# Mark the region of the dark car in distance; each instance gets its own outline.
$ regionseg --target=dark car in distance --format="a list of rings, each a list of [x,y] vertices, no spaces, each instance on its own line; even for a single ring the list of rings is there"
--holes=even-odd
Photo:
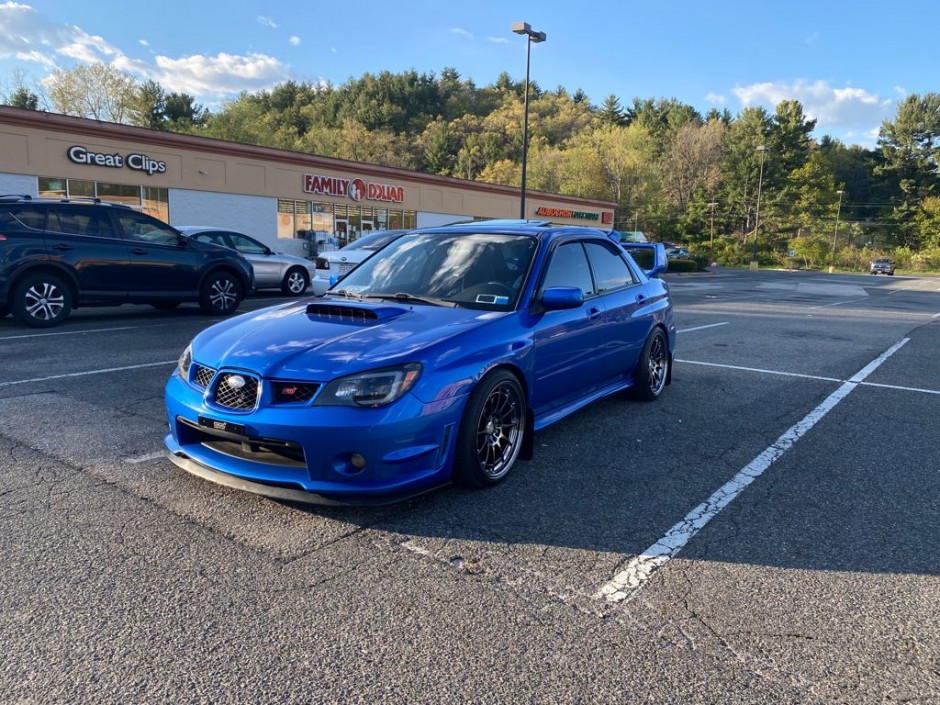
[[[46,199],[20,195],[0,197],[0,317],[10,312],[21,322],[32,327],[48,327],[63,323],[73,308],[138,303],[169,310],[186,301],[198,302],[204,312],[211,315],[232,315],[246,294],[254,289],[252,266],[243,256],[226,248],[190,240],[164,222],[126,206],[89,199]]]

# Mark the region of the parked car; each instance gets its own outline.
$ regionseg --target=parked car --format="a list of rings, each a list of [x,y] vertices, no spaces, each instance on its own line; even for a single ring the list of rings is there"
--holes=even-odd
[[[313,503],[378,504],[423,492],[453,480],[472,487],[488,487],[505,479],[518,460],[533,454],[533,434],[597,399],[625,391],[644,401],[657,400],[670,382],[676,334],[668,285],[651,276],[667,267],[661,244],[627,245],[652,251],[653,268],[645,272],[608,234],[596,229],[528,222],[492,225],[482,222],[406,232],[350,272],[321,298],[271,307],[207,328],[187,346],[166,385],[165,398],[170,430],[164,440],[171,460],[188,472],[220,484],[281,499]]]
[[[349,272],[358,264],[393,240],[409,231],[403,230],[379,230],[363,236],[346,246],[338,250],[321,254],[315,259],[315,275],[313,281],[313,291],[315,295],[322,296],[331,285],[331,281]]]
[[[667,259],[686,259],[691,257],[690,252],[686,249],[682,247],[673,247],[671,248],[667,248],[665,252]]]
[[[258,289],[278,288],[286,295],[300,295],[306,291],[315,274],[315,270],[313,261],[292,255],[276,252],[262,242],[237,231],[207,226],[181,226],[177,229],[191,239],[201,242],[211,243],[239,251],[251,264],[254,270],[255,286]]]
[[[870,262],[870,274],[875,275],[880,273],[894,276],[894,268],[893,263],[890,259],[880,258]]]
[[[50,327],[64,322],[74,307],[143,303],[170,310],[185,301],[196,301],[208,315],[231,315],[254,286],[251,264],[241,255],[220,247],[190,241],[177,230],[155,218],[122,205],[102,202],[95,199],[75,200],[39,199],[26,196],[0,196],[0,316],[10,312],[21,322],[34,327]]]

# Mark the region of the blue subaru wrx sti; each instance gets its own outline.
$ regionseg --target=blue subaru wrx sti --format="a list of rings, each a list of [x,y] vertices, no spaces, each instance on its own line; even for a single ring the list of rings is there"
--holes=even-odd
[[[165,388],[170,433],[164,438],[171,459],[183,469],[213,482],[281,499],[324,504],[381,504],[401,499],[453,481],[480,488],[504,480],[518,459],[532,457],[533,433],[604,396],[626,390],[640,400],[656,400],[670,381],[675,338],[672,307],[666,283],[652,276],[666,268],[663,245],[628,245],[632,250],[644,250],[652,265],[646,271],[604,231],[535,221],[485,221],[411,232],[395,240],[337,282],[324,297],[284,304],[227,320],[200,333],[185,350]]]

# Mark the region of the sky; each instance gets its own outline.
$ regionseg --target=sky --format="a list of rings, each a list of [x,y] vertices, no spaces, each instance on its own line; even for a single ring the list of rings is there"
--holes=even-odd
[[[743,107],[761,105],[771,111],[783,99],[797,99],[817,124],[813,137],[830,135],[848,143],[874,148],[882,121],[895,119],[898,102],[908,95],[938,91],[940,4],[937,0],[738,0],[563,2],[559,0],[474,0],[470,2],[391,0],[260,2],[202,0],[138,2],[108,0],[0,0],[0,94],[6,94],[21,82],[36,86],[56,68],[69,69],[78,63],[107,62],[141,80],[155,79],[168,91],[189,93],[212,110],[240,93],[269,89],[287,80],[340,84],[368,73],[414,71],[438,75],[448,66],[480,87],[494,83],[503,71],[520,82],[526,75],[526,40],[509,29],[518,20],[548,34],[546,42],[532,45],[530,77],[543,89],[581,90],[599,107],[611,93],[626,107],[635,98],[676,98],[704,113],[712,108],[727,109],[735,116]]]

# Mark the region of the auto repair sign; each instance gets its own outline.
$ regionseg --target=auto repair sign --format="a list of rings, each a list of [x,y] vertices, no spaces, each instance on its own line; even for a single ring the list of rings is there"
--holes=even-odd
[[[346,179],[328,176],[309,174],[303,174],[303,188],[304,192],[313,194],[340,197],[346,197],[358,202],[364,200],[398,203],[404,203],[404,188],[399,185],[367,182],[360,178]]]

